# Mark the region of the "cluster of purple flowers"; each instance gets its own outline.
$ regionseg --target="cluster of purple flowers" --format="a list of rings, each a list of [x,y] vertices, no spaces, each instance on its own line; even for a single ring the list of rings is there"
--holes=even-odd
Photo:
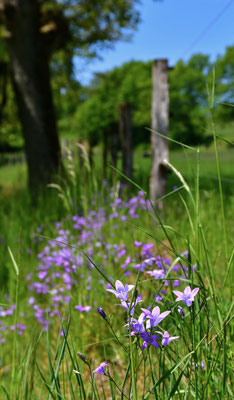
[[[150,204],[145,199],[144,195],[141,191],[127,202],[120,198],[112,188],[106,202],[111,207],[98,207],[94,210],[89,210],[86,215],[75,215],[55,224],[56,233],[54,239],[49,241],[42,247],[45,242],[40,234],[45,231],[43,226],[39,227],[33,237],[33,241],[38,243],[41,250],[37,255],[38,263],[34,271],[26,276],[29,293],[27,304],[32,310],[35,317],[46,331],[54,318],[62,318],[65,306],[72,304],[73,310],[86,313],[90,312],[95,304],[95,293],[97,289],[97,281],[93,275],[94,268],[91,262],[82,255],[80,250],[84,250],[89,258],[95,258],[112,283],[113,279],[107,271],[110,271],[109,266],[120,266],[125,277],[137,270],[145,274],[145,278],[153,281],[155,288],[155,302],[161,306],[167,300],[169,287],[176,287],[180,285],[181,279],[188,278],[188,269],[184,262],[172,266],[173,260],[166,252],[156,255],[153,243],[145,243],[135,240],[129,255],[129,244],[121,243],[121,236],[118,229],[112,228],[122,228],[126,220],[138,218],[142,210],[150,209]],[[186,288],[184,292],[174,291],[178,301],[184,301],[186,305],[191,305],[197,290],[189,292]],[[128,311],[129,307],[125,288],[122,292],[119,285],[116,291],[120,290],[121,307]],[[5,336],[1,333],[5,330],[11,331],[10,324],[6,329],[3,321],[0,321],[0,341],[5,341]],[[135,307],[142,300],[139,295],[131,306],[130,314],[133,318]],[[146,327],[152,320],[147,312],[143,312],[144,319],[141,323]],[[0,319],[6,314],[13,313],[13,308],[4,309],[0,307]],[[100,277],[99,282],[101,291],[105,283]],[[77,292],[79,287],[83,287],[78,296],[79,301],[77,301]],[[180,305],[178,310],[183,317],[183,310]],[[17,331],[20,335],[24,330],[17,327]],[[142,331],[143,336],[147,342],[146,332]],[[187,252],[182,253],[183,258],[187,258]],[[166,276],[170,268],[170,279]],[[107,284],[107,289],[111,289],[111,285]],[[152,316],[157,311],[152,311]],[[29,255],[33,252],[29,249]],[[125,293],[125,299],[121,296]],[[133,326],[137,322],[132,321]],[[108,235],[111,240],[107,239]]]
[[[127,325],[130,331],[131,336],[138,335],[142,340],[143,338],[142,350],[151,345],[159,348],[158,340],[159,336],[154,334],[157,333],[162,336],[162,345],[164,346],[168,345],[171,341],[179,338],[179,336],[174,337],[170,337],[168,332],[166,330],[163,335],[163,333],[159,331],[154,330],[157,325],[170,314],[171,311],[167,311],[160,313],[160,308],[157,306],[150,311],[150,309],[141,308],[142,312],[138,318],[139,319],[134,318],[134,314],[136,305],[141,302],[142,296],[138,295],[135,301],[128,301],[128,295],[130,291],[134,288],[134,285],[130,285],[126,284],[125,287],[118,279],[115,284],[115,289],[105,289],[109,292],[113,293],[121,302],[121,306],[124,307],[129,314],[130,317]]]
[[[67,217],[65,221],[56,223],[56,229],[57,233],[54,240],[50,240],[38,255],[39,264],[36,268],[36,273],[30,273],[26,278],[29,283],[28,287],[30,294],[28,303],[32,308],[35,316],[46,330],[53,317],[61,317],[63,307],[71,302],[72,298],[72,293],[77,290],[77,286],[82,282],[82,286],[86,288],[88,293],[92,291],[96,291],[96,287],[93,283],[93,265],[83,257],[77,249],[83,249],[89,258],[95,256],[95,260],[100,260],[103,269],[112,260],[119,262],[124,270],[124,275],[128,276],[130,272],[127,268],[132,261],[130,256],[125,257],[127,252],[125,244],[114,244],[108,243],[103,232],[103,228],[110,223],[113,228],[113,222],[116,229],[119,220],[121,223],[130,218],[138,218],[140,210],[145,210],[148,206],[144,198],[144,193],[140,192],[127,202],[116,196],[116,193],[111,188],[108,202],[110,205],[109,212],[102,207],[89,211],[86,216],[75,215],[69,220]],[[73,306],[78,312],[89,312],[92,306],[87,304],[89,297],[87,296],[83,298],[83,304]],[[43,240],[39,234],[44,230],[42,225],[34,236],[34,242]],[[143,244],[142,255],[147,254],[148,244]],[[65,246],[69,243],[76,247]],[[113,229],[111,235],[115,236]],[[102,279],[99,284],[103,284]],[[69,229],[65,228],[69,225]]]
[[[46,330],[53,317],[61,317],[63,307],[71,303],[72,295],[80,284],[87,289],[86,295],[82,297],[82,304],[74,305],[74,309],[80,312],[89,312],[93,304],[88,293],[95,292],[97,288],[93,281],[93,265],[83,257],[77,249],[83,249],[89,258],[95,257],[95,261],[99,259],[104,271],[107,265],[120,265],[124,276],[128,276],[136,269],[146,273],[148,278],[159,282],[161,289],[155,296],[156,303],[162,302],[170,284],[175,287],[180,285],[180,278],[187,278],[187,269],[186,265],[177,264],[173,266],[169,276],[175,273],[177,278],[172,280],[165,279],[167,272],[174,260],[166,254],[156,256],[153,243],[134,242],[134,255],[129,255],[126,245],[119,242],[119,236],[117,239],[118,230],[113,230],[113,222],[116,229],[120,220],[121,226],[127,218],[137,218],[140,211],[150,207],[145,200],[143,191],[126,202],[116,195],[114,190],[110,190],[109,205],[110,203],[109,213],[102,207],[89,211],[86,216],[77,215],[56,224],[57,233],[54,240],[50,240],[38,255],[39,264],[36,268],[36,274],[31,273],[26,278],[29,283],[30,296],[28,303],[32,308],[35,316]],[[104,230],[110,224],[112,240],[118,242],[113,244],[106,240],[106,234]],[[37,233],[43,230],[42,225]],[[73,247],[66,246],[69,242]],[[103,285],[103,279],[98,282]],[[187,256],[185,251],[183,257]],[[110,281],[113,277],[109,276]]]
[[[129,293],[134,289],[134,285],[123,284],[120,280],[115,281],[115,289],[108,287],[106,290],[116,296],[116,298],[120,300],[121,304],[118,304],[128,312],[128,321],[127,326],[131,336],[137,336],[138,338],[143,340],[141,347],[143,352],[147,347],[152,346],[158,348],[160,347],[158,341],[161,336],[161,345],[166,346],[173,341],[179,339],[179,336],[170,336],[169,332],[167,331],[162,332],[154,329],[171,313],[170,309],[161,313],[159,306],[155,306],[150,312],[151,307],[145,308],[141,308],[142,312],[137,319],[134,316],[135,312],[135,308],[142,300],[142,296],[138,295],[134,301],[133,296],[129,300]],[[177,297],[175,301],[183,301],[187,306],[191,306],[194,299],[200,288],[196,288],[192,290],[189,286],[185,288],[184,292],[174,291]],[[106,374],[105,368],[109,365],[104,361],[94,370],[92,374],[96,373],[101,374]],[[107,320],[107,316],[102,308],[98,306],[97,310],[104,320]],[[146,265],[151,265],[157,260],[151,258],[150,262],[147,262]],[[182,317],[183,309],[179,306],[182,311],[179,311]],[[201,362],[201,367],[204,368],[204,366]]]
[[[6,300],[7,302],[6,306],[0,306],[0,343],[5,343],[6,339],[6,338],[12,331],[16,330],[16,331],[18,335],[22,335],[25,330],[26,330],[26,326],[22,323],[17,321],[16,325],[11,323],[12,322],[14,318],[14,314],[16,309],[16,305],[14,304],[10,304],[10,300],[9,300],[8,296],[6,296]],[[25,315],[22,313],[20,313],[19,317],[23,317]]]

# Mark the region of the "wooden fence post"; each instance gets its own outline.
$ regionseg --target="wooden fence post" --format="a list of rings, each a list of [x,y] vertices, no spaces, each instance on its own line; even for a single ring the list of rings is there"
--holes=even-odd
[[[127,176],[128,178],[132,178],[133,174],[133,154],[132,137],[132,133],[131,110],[131,103],[120,103],[119,106],[119,129],[122,148],[122,170],[123,174]]]
[[[152,73],[153,86],[152,101],[152,130],[160,133],[168,137],[169,115],[169,99],[168,76],[168,59],[158,59],[153,62]],[[169,158],[168,141],[152,132],[151,134],[152,156],[152,165],[150,181],[150,192],[151,200],[154,202],[161,197],[166,194],[167,182],[167,170],[168,172],[167,163]],[[158,206],[162,206],[162,204]]]

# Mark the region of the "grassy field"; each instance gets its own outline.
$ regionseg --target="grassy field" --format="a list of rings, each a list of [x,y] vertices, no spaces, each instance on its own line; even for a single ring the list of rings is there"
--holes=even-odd
[[[26,189],[26,170],[24,165],[14,165],[0,168],[1,225],[0,230],[1,287],[0,310],[0,399],[7,399],[172,399],[233,399],[231,375],[232,268],[233,264],[234,158],[233,149],[221,148],[219,155],[222,182],[219,182],[214,151],[201,151],[199,158],[191,152],[175,151],[170,154],[170,162],[183,175],[188,187],[173,173],[169,174],[168,189],[169,195],[165,200],[164,210],[159,211],[150,204],[146,195],[133,185],[129,191],[120,190],[117,179],[113,187],[100,185],[100,150],[96,150],[97,166],[94,173],[76,171],[69,185],[61,181],[61,192],[50,188],[50,195],[40,199],[37,208],[31,206]],[[151,160],[139,150],[135,155],[135,182],[147,190]],[[135,287],[122,287],[118,281]],[[199,161],[199,180],[197,175]]]
[[[27,182],[27,173],[25,163],[19,164],[11,164],[0,167],[0,191],[15,189],[25,189]],[[197,157],[195,153],[190,151],[171,151],[170,156],[170,161],[183,175],[188,181],[193,181],[196,175]],[[205,149],[201,149],[200,154],[200,180],[202,184],[209,185],[209,189],[212,185],[215,189],[217,186],[217,173],[215,153],[212,151]],[[135,180],[144,187],[145,190],[148,190],[148,183],[151,165],[150,148],[146,147],[143,151],[141,148],[135,152],[134,159],[134,168]],[[234,172],[234,152],[233,147],[219,150],[219,155],[222,178],[224,185],[233,183]],[[101,174],[101,149],[97,148],[95,151],[95,165],[99,171],[97,175]],[[169,184],[176,179],[169,177]],[[118,166],[121,170],[121,161]]]

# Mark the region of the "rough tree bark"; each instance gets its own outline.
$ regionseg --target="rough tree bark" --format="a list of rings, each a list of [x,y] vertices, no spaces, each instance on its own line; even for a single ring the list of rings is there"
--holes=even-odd
[[[48,49],[43,44],[40,31],[40,12],[38,0],[4,0],[4,8],[3,8],[7,33],[7,43],[10,56],[13,82],[15,90],[17,104],[24,135],[26,156],[28,165],[29,179],[29,185],[32,192],[34,192],[40,187],[50,182],[53,178],[54,174],[58,172],[60,164],[60,149],[57,132],[55,115],[50,82],[49,59]]]
[[[124,175],[131,179],[133,175],[133,157],[132,134],[131,111],[131,104],[127,103],[122,103],[120,104],[119,105],[119,129],[122,148],[122,170]]]
[[[1,89],[1,93],[0,112],[0,125],[1,125],[3,117],[3,112],[5,105],[6,107],[7,99],[7,89],[8,73],[7,68],[8,66],[6,62],[0,62],[0,77],[2,81]]]
[[[152,107],[152,130],[160,133],[166,136],[168,135],[169,117],[169,99],[168,76],[168,61],[165,59],[158,59],[153,62],[152,74],[153,84]],[[151,200],[154,202],[166,193],[167,183],[167,170],[168,172],[167,164],[169,156],[168,141],[152,132],[151,134],[152,154],[152,165],[150,181],[150,190]]]

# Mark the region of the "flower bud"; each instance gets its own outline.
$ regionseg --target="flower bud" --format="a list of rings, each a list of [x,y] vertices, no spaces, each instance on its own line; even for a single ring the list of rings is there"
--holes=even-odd
[[[178,311],[182,318],[184,318],[185,314],[184,316],[184,311],[181,306],[178,306]]]
[[[78,352],[77,354],[80,359],[84,362],[87,363],[87,359],[86,358],[83,354]]]
[[[102,318],[106,320],[107,318],[107,317],[104,311],[101,307],[98,306],[97,309],[98,313],[100,314]]]

